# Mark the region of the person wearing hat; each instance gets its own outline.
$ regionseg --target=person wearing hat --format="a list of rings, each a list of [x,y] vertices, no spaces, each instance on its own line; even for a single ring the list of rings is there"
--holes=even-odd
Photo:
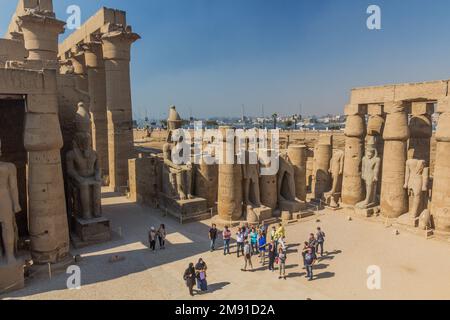
[[[150,249],[154,252],[156,249],[156,241],[157,233],[155,227],[151,227],[150,231],[149,232],[149,241]]]

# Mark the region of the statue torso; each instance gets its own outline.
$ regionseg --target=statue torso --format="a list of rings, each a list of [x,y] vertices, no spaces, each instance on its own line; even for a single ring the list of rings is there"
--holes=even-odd
[[[96,175],[95,165],[97,158],[96,152],[92,150],[89,151],[87,155],[79,149],[75,149],[73,152],[73,156],[74,164],[75,169],[79,175],[85,178],[92,177]]]

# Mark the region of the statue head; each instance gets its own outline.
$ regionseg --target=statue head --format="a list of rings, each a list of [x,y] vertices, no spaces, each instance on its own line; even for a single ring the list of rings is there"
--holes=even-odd
[[[175,106],[171,106],[169,110],[169,116],[167,122],[169,131],[173,130],[180,129],[182,125],[182,121],[180,116],[178,112],[177,111]]]
[[[375,148],[371,146],[370,146],[366,148],[366,156],[368,159],[372,159],[377,156],[377,152],[376,148]]]
[[[80,132],[75,134],[74,141],[74,148],[78,148],[85,156],[88,156],[91,151],[93,150],[92,147],[91,135],[89,133],[85,132]]]

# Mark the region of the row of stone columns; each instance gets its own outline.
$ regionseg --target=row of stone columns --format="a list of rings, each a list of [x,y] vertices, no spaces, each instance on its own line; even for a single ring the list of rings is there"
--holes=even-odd
[[[31,241],[31,252],[34,263],[39,264],[60,262],[69,256],[69,238],[60,150],[63,146],[63,142],[58,115],[56,76],[56,70],[44,71],[45,84],[49,93],[41,99],[39,104],[34,101],[28,101],[25,128],[24,145],[29,154],[28,167],[29,230]],[[64,31],[64,23],[50,16],[46,17],[29,13],[18,18],[23,34],[24,47],[29,51],[28,62],[35,63],[37,68],[41,69],[51,61],[56,68],[58,44],[58,35]]]
[[[371,128],[381,128],[384,147],[382,152],[383,156],[382,183],[380,199],[381,214],[389,218],[397,218],[408,212],[408,196],[404,187],[405,179],[405,167],[408,159],[425,160],[429,166],[430,162],[432,127],[431,116],[434,110],[434,103],[427,101],[396,101],[384,103],[382,115],[378,112],[370,113],[369,123],[366,127],[365,115],[368,111],[367,105],[350,105],[346,107],[347,120],[345,134],[346,138],[344,170],[342,192],[342,203],[347,206],[353,206],[364,198],[364,190],[361,178],[361,166],[364,149],[366,134],[370,144],[378,145],[375,138],[380,132],[374,133]],[[436,231],[450,232],[450,113],[449,100],[446,98],[438,102],[438,111],[440,115],[436,136],[437,144],[433,192],[431,207]],[[383,113],[385,117],[385,122],[383,127]],[[370,118],[376,116],[372,123]],[[407,118],[411,113],[411,120]]]
[[[103,172],[109,174],[110,187],[117,191],[127,186],[128,174],[128,159],[133,158],[133,132],[130,71],[131,44],[141,37],[129,30],[125,30],[121,29],[103,34],[99,41],[94,41],[80,45],[70,57],[76,75],[80,76],[80,89],[89,93],[90,99],[90,109],[92,121],[92,128],[93,146],[98,154]]]

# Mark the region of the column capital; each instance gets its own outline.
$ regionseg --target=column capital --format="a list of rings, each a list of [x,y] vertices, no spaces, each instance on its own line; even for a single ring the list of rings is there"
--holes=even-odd
[[[345,115],[349,116],[358,115],[363,115],[367,113],[367,105],[365,104],[349,104],[345,106]]]
[[[84,53],[85,57],[85,63],[87,68],[103,68],[104,66],[103,55],[102,42],[93,41],[92,42],[84,43],[82,45],[82,49]]]
[[[131,32],[131,28],[127,28],[126,30],[119,30],[111,31],[106,33],[102,36],[103,50],[103,55],[105,60],[130,60],[130,54],[131,44],[140,39],[141,38],[138,34]]]
[[[64,32],[65,22],[58,20],[51,16],[41,15],[37,13],[28,12],[25,14],[18,17],[18,24],[23,32],[24,46],[29,52],[29,60],[56,60],[58,49],[58,35]]]
[[[411,113],[414,115],[432,115],[434,112],[435,107],[435,103],[434,102],[426,101],[415,101],[411,102]]]
[[[373,103],[367,105],[367,113],[372,116],[382,116],[384,113],[384,107],[382,103]]]
[[[450,113],[450,96],[445,96],[438,100],[437,107],[437,113]]]
[[[384,112],[388,114],[401,113],[406,113],[411,104],[411,102],[401,100],[399,101],[389,101],[384,103]]]

